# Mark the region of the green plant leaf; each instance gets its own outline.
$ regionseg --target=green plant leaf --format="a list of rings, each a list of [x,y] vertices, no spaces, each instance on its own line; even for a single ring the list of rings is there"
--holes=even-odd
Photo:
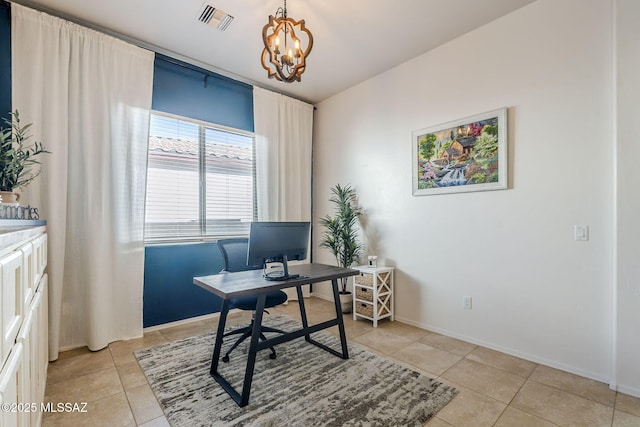
[[[357,261],[362,252],[363,246],[358,240],[357,224],[361,210],[357,203],[357,196],[355,191],[350,185],[344,186],[338,184],[330,189],[332,194],[329,200],[335,205],[334,210],[334,216],[328,215],[320,219],[320,223],[325,229],[323,232],[320,246],[328,250],[335,256],[337,264],[342,267],[350,267],[353,263]],[[346,291],[346,281],[342,281],[342,290]]]
[[[20,120],[19,113],[17,110],[11,114],[11,120],[6,119],[2,120],[7,124],[7,127],[0,129],[0,191],[12,191],[17,188],[23,187],[28,184],[40,174],[39,165],[42,163],[35,157],[50,152],[45,149],[43,142],[35,142],[29,146],[26,142],[31,136],[28,132],[32,125],[31,123],[22,126]],[[33,167],[38,165],[38,170]]]

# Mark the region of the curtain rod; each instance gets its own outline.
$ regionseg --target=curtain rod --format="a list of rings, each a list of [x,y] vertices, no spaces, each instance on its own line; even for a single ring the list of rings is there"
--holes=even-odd
[[[92,23],[29,0],[0,0],[6,3],[15,3],[27,7],[91,29],[113,37],[134,45],[194,66],[249,85],[285,95],[298,100],[315,106],[312,102],[286,92],[273,89],[255,81],[225,70],[204,62],[138,39],[120,33],[97,24]],[[176,64],[190,69],[182,64]]]
[[[200,74],[204,75],[204,87],[206,88],[208,84],[208,78],[211,77],[221,80],[227,79],[228,80],[233,80],[234,82],[243,84],[251,86],[255,86],[220,74],[216,72],[210,70],[204,69],[195,65],[182,61],[172,57],[167,56],[163,54],[157,53],[160,57],[159,59],[167,63],[169,63],[194,72]]]

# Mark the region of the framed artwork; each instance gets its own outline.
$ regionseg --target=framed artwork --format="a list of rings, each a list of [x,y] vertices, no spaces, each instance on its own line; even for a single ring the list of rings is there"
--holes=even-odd
[[[507,189],[507,109],[503,108],[481,114],[418,130],[412,132],[413,196]]]

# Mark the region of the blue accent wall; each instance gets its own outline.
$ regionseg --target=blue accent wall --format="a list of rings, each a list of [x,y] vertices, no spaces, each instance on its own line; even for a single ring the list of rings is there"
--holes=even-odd
[[[176,60],[156,53],[154,73],[152,109],[234,128],[253,132],[254,128],[253,111],[253,90],[252,86]]]
[[[145,264],[143,320],[144,328],[220,311],[222,303],[221,299],[193,284],[193,277],[214,274],[222,270],[222,258],[216,243],[153,245],[145,247]],[[181,116],[253,132],[253,87],[248,85],[156,53],[154,69],[152,109]]]
[[[12,110],[11,89],[11,25],[10,5],[0,0],[0,127],[5,127],[3,119],[10,119],[10,111]]]
[[[220,298],[194,284],[192,277],[215,274],[221,270],[223,264],[222,257],[216,243],[199,243],[195,244],[157,245],[145,247],[145,259],[143,320],[144,328],[220,311],[222,303]]]

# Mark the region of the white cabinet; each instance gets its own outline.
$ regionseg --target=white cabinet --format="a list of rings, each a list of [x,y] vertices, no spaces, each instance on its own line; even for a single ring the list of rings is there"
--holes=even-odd
[[[0,401],[5,404],[12,404],[10,411],[0,411],[0,427],[38,427],[41,422],[40,404],[44,398],[48,361],[48,278],[44,271],[46,267],[47,241],[44,227],[38,227],[30,232],[23,229],[15,232],[3,230],[0,226],[0,325],[2,329],[2,336],[0,342]],[[26,405],[37,411],[25,411]]]
[[[0,320],[2,336],[0,343],[0,360],[6,360],[18,334],[22,320],[22,315],[24,307],[24,302],[22,297],[23,287],[23,261],[21,251],[14,251],[14,252],[0,259],[0,265],[1,273],[0,278],[1,282],[0,299],[2,312]]]
[[[18,381],[18,402],[22,404],[29,404],[37,401],[37,393],[34,393],[34,385],[32,379],[34,372],[33,366],[34,359],[32,358],[33,352],[33,328],[34,312],[30,310],[25,316],[19,333],[17,339],[17,345],[21,345],[23,350],[23,359],[19,370]],[[18,411],[19,426],[31,426],[31,421],[30,413],[25,411]]]
[[[45,388],[48,363],[48,326],[46,305],[44,303],[47,292],[47,275],[44,275],[41,280],[30,305],[17,338],[17,342],[23,346],[23,356],[22,372],[19,378],[19,403],[34,403],[39,404],[43,399]],[[40,424],[40,410],[21,413],[20,426],[36,426]]]
[[[17,405],[20,401],[20,388],[19,390],[22,362],[23,364],[23,349],[21,344],[14,344],[8,358],[0,372],[0,402],[4,405],[9,404],[8,410],[0,411],[0,426],[5,427],[12,427],[19,426],[21,421],[20,414],[17,410]],[[14,406],[16,410],[12,410]]]
[[[37,366],[34,367],[36,375],[35,381],[36,391],[37,402],[42,401],[45,391],[47,375],[47,371],[49,363],[48,322],[48,275],[44,274],[39,283],[31,308],[34,313],[32,340],[33,344],[31,358],[37,360]],[[32,423],[31,426],[40,425]]]
[[[33,240],[33,246],[35,254],[34,260],[35,262],[35,278],[36,282],[38,282],[43,273],[47,265],[47,234],[42,234]]]
[[[34,295],[38,283],[36,279],[36,275],[37,269],[35,264],[36,260],[34,254],[32,242],[28,242],[21,246],[19,251],[22,253],[23,289],[22,293],[23,307],[27,308]]]
[[[365,318],[373,321],[374,328],[376,327],[379,320],[389,317],[393,322],[394,318],[394,305],[393,296],[394,288],[393,267],[377,267],[361,266],[355,268],[359,270],[360,274],[356,276],[354,281],[353,318],[355,320],[359,317]]]

